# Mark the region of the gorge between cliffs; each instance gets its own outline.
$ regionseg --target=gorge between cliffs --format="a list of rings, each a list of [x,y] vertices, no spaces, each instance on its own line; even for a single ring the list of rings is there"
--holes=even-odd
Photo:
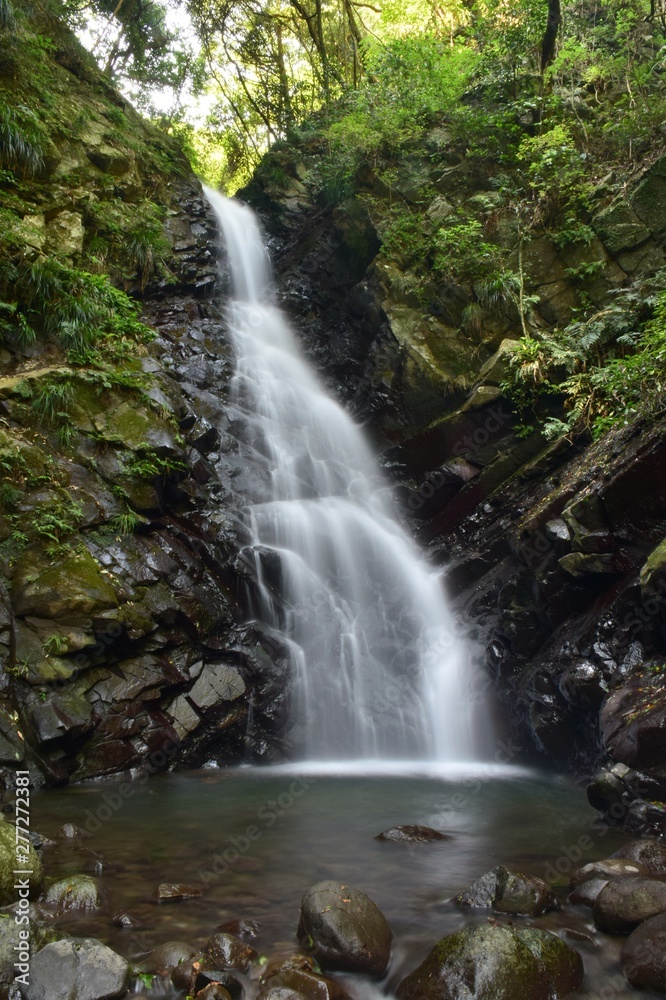
[[[55,0],[20,5],[0,0],[0,776],[0,999],[95,1000],[137,996],[217,1000],[537,1000],[659,997],[666,990],[666,155],[656,109],[663,96],[655,5],[631,22],[633,86],[598,82],[571,40],[584,23],[617,62],[622,4],[566,4],[556,53],[533,67],[534,44],[510,75],[471,13],[413,58],[402,35],[353,66],[353,82],[271,136],[243,172],[223,142],[233,200],[221,194],[210,164],[178,117],[166,128],[141,116],[71,31],[77,16]],[[419,102],[427,65],[440,95],[404,127],[400,80]]]

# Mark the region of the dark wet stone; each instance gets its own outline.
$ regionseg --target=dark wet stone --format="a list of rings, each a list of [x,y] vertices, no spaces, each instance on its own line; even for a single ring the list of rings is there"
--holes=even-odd
[[[63,911],[92,910],[99,908],[103,901],[99,886],[95,879],[86,875],[75,875],[68,878],[59,880],[50,885],[44,893],[41,900],[44,905]]]
[[[195,966],[194,991],[201,991],[211,984],[223,986],[230,995],[233,1000],[239,1000],[243,993],[243,981],[231,971],[208,968],[200,968],[198,971]],[[174,981],[173,972],[172,974],[172,981]]]
[[[646,867],[654,875],[666,875],[666,844],[659,841],[645,838],[632,841],[615,851],[611,857],[623,859],[636,862]]]
[[[623,973],[632,985],[638,988],[666,994],[666,913],[662,913],[645,921],[633,931],[623,945],[620,960]]]
[[[276,986],[270,986],[261,990],[257,995],[256,1000],[304,1000],[305,994],[286,987]]]
[[[425,826],[415,825],[405,825],[391,828],[377,835],[375,839],[382,841],[389,841],[399,843],[423,843],[435,841],[440,841],[452,839],[450,835],[445,834],[440,831]]]
[[[72,839],[85,838],[89,836],[89,834],[76,825],[71,823],[67,823],[62,826],[58,832],[58,837],[64,839]]]
[[[382,975],[388,965],[391,949],[392,933],[383,915],[374,902],[361,892],[343,884],[333,881],[321,881],[310,888],[303,897],[297,935],[300,942],[308,942],[316,959],[322,967],[333,970],[361,972],[377,976]]]
[[[557,900],[545,882],[535,877],[511,871],[503,866],[499,866],[478,879],[456,897],[456,902],[465,906],[491,908],[499,912],[518,914],[540,915],[548,910],[559,908]]]
[[[627,933],[643,921],[666,910],[666,881],[654,878],[622,877],[611,880],[605,888],[600,892],[593,909],[594,920],[599,929],[608,933]]]
[[[224,986],[218,983],[211,983],[202,990],[196,993],[196,1000],[231,1000],[231,996]]]
[[[266,987],[269,992],[279,989],[298,996],[303,996],[311,1000],[349,1000],[348,995],[342,986],[336,981],[309,970],[285,969],[275,973],[265,980]],[[285,996],[282,1000],[290,1000]]]
[[[140,921],[125,911],[121,911],[112,916],[112,923],[116,926],[126,928],[131,928],[140,926]]]
[[[244,972],[248,970],[253,959],[257,957],[257,953],[254,949],[243,943],[229,933],[218,932],[209,939],[204,950],[215,966],[224,969],[236,969]]]
[[[165,974],[170,973],[176,967],[193,959],[198,952],[186,942],[177,940],[167,942],[154,949],[145,961],[145,966],[150,973]]]
[[[588,864],[575,871],[570,880],[570,887],[575,888],[592,879],[603,879],[608,880],[620,877],[627,877],[650,876],[650,870],[642,864],[628,859],[612,857]]]
[[[184,899],[197,897],[202,895],[202,891],[199,887],[182,884],[168,883],[163,883],[158,886],[157,893],[158,902],[176,902]]]
[[[570,893],[568,898],[571,903],[592,907],[601,891],[608,883],[609,879],[593,878],[582,883]]]
[[[231,934],[241,940],[248,941],[255,940],[259,935],[259,925],[256,921],[248,919],[240,918],[223,923],[218,926],[216,930]]]
[[[554,935],[535,929],[518,930],[501,926],[477,925],[448,936],[439,942],[420,966],[400,983],[396,992],[398,1000],[458,1000],[463,996],[470,1000],[514,1000],[519,996],[524,1000],[552,1000],[579,987],[583,978],[582,962],[577,952]]]
[[[71,938],[48,944],[31,957],[30,984],[23,992],[25,1000],[111,1000],[124,994],[128,986],[129,974],[129,965],[124,959],[106,946],[93,939]]]

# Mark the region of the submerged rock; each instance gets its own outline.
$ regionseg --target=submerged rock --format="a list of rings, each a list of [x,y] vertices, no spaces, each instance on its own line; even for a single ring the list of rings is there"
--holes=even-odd
[[[125,959],[106,946],[93,939],[83,939],[72,938],[48,944],[32,957],[30,973],[30,983],[23,993],[25,1000],[112,1000],[123,995],[127,989],[129,977],[129,966]]]
[[[512,871],[502,866],[499,866],[482,876],[456,897],[456,902],[464,906],[492,908],[499,912],[519,914],[539,915],[549,910],[558,908],[559,904],[546,883],[539,878]]]
[[[393,827],[377,835],[374,839],[382,841],[389,841],[399,843],[423,843],[435,841],[440,841],[452,839],[451,836],[429,827],[418,825],[404,825]]]
[[[202,895],[202,891],[200,887],[192,886],[183,884],[167,883],[163,883],[158,886],[157,893],[157,898],[158,902],[176,902],[184,899],[197,897]]]
[[[518,995],[523,1000],[553,1000],[578,988],[583,980],[582,960],[576,951],[553,934],[535,929],[518,930],[502,926],[479,925],[470,927],[442,939],[429,954],[423,963],[400,983],[396,992],[398,1000],[458,1000],[463,996],[469,1000],[514,1000]]]
[[[598,928],[609,933],[627,933],[643,921],[666,910],[666,881],[655,878],[629,877],[612,879],[600,892],[593,909],[594,920]]]
[[[175,940],[160,945],[151,952],[145,963],[145,967],[150,972],[160,974],[169,973],[179,965],[192,959],[197,953],[196,949],[192,948],[187,942]]]
[[[361,972],[376,976],[382,975],[388,965],[391,949],[392,933],[383,915],[375,903],[360,891],[334,881],[321,881],[310,888],[303,897],[297,936],[301,942],[310,942],[314,956],[323,968],[335,970]]]

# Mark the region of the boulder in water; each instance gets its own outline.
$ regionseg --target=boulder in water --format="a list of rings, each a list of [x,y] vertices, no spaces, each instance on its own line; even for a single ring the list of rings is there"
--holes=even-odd
[[[25,1000],[95,1000],[109,1000],[122,996],[127,989],[129,977],[129,966],[125,959],[103,944],[93,939],[81,939],[71,938],[48,944],[32,956],[29,986],[22,991]]]
[[[256,951],[230,934],[222,932],[216,932],[208,941],[205,947],[205,952],[216,968],[225,969],[236,969],[243,972],[247,971],[253,959],[257,957]]]
[[[103,901],[98,883],[93,877],[85,875],[75,875],[68,878],[58,880],[48,887],[40,901],[45,905],[62,911],[93,910],[99,908]]]
[[[594,921],[599,929],[608,933],[619,934],[628,933],[641,922],[666,910],[666,881],[655,878],[631,877],[622,877],[611,880],[600,892],[593,909]]]
[[[575,888],[591,879],[604,879],[608,880],[619,877],[640,876],[650,876],[650,871],[646,866],[635,861],[616,857],[590,863],[575,871],[570,880],[570,887]]]
[[[540,915],[548,910],[557,909],[559,905],[556,898],[544,881],[535,877],[512,871],[502,866],[499,866],[482,876],[456,897],[456,902],[464,906],[492,908],[499,912],[518,914]]]
[[[630,935],[623,946],[620,959],[623,973],[632,985],[638,988],[666,994],[666,913],[662,913],[647,920],[638,926]]]
[[[463,996],[468,1000],[544,1000],[553,1000],[577,989],[583,981],[583,965],[579,954],[555,935],[531,928],[520,930],[504,926],[476,925],[447,936],[438,943],[420,966],[400,983],[396,992],[398,1000],[458,1000]]]
[[[175,940],[167,942],[155,948],[150,954],[145,963],[145,967],[150,973],[164,974],[169,973],[178,966],[194,958],[197,953],[187,942]]]
[[[388,965],[391,949],[392,933],[383,915],[375,903],[360,891],[335,881],[321,881],[310,888],[303,897],[298,932],[299,941],[311,943],[313,955],[323,968],[334,970],[360,972],[376,976],[382,975]]]
[[[597,878],[592,878],[582,883],[571,892],[568,898],[571,903],[592,907],[596,901],[600,892],[608,883],[609,879]]]
[[[624,859],[644,865],[653,875],[666,875],[666,844],[652,839],[644,838],[632,841],[620,848],[611,855],[612,858]]]
[[[416,843],[424,843],[436,841],[442,841],[452,839],[451,836],[429,827],[418,825],[401,825],[389,829],[375,836],[376,840],[405,844]]]

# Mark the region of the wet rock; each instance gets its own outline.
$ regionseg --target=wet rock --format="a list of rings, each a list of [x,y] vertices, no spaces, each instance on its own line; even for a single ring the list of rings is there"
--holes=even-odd
[[[145,967],[150,973],[165,974],[171,973],[174,968],[193,959],[198,952],[185,941],[168,941],[154,949],[145,961]]]
[[[15,881],[14,873],[19,858],[26,861],[24,868],[32,873],[24,877],[28,879],[30,895],[35,895],[40,889],[43,879],[43,868],[40,856],[31,843],[20,842],[22,853],[17,855],[17,846],[16,827],[12,824],[3,819],[0,823],[0,896],[3,902],[14,902],[16,898]],[[23,853],[23,847],[27,853]]]
[[[276,972],[270,976],[262,977],[266,990],[272,993],[275,990],[285,991],[289,994],[294,994],[305,997],[309,1000],[348,1000],[348,995],[344,989],[338,982],[316,973],[305,969],[286,968],[281,971]],[[288,996],[281,1000],[291,1000]]]
[[[592,908],[600,892],[608,883],[609,879],[597,878],[591,878],[581,884],[571,892],[568,898],[570,902]]]
[[[248,970],[253,959],[257,957],[257,953],[254,949],[243,943],[229,933],[218,932],[209,939],[204,949],[208,957],[216,968],[227,969],[236,969],[243,972]]]
[[[636,862],[648,869],[653,875],[666,875],[666,845],[662,842],[645,838],[633,841],[623,846],[613,853],[612,858],[618,858]]]
[[[450,836],[432,828],[418,825],[404,825],[391,828],[377,835],[374,839],[382,841],[389,841],[399,843],[425,843],[435,841],[440,841],[452,839]]]
[[[197,999],[198,1000],[231,1000],[231,995],[225,987],[218,983],[211,983],[195,994]]]
[[[633,768],[653,768],[666,764],[666,741],[663,734],[666,729],[666,678],[658,671],[641,670],[630,678],[625,684],[611,693],[602,706],[600,717],[601,738],[606,749],[613,759]]]
[[[183,884],[167,883],[163,883],[158,886],[157,893],[157,898],[158,902],[176,902],[184,899],[197,897],[202,895],[202,891],[199,887]]]
[[[86,875],[74,875],[67,879],[58,880],[48,887],[42,898],[42,902],[47,906],[63,911],[92,910],[99,908],[102,904],[102,897],[98,884],[94,878]]]
[[[311,941],[313,954],[323,968],[335,970],[360,972],[378,976],[385,971],[390,957],[392,933],[381,911],[365,894],[348,886],[332,881],[322,881],[311,887],[303,897],[297,935],[300,942]]]
[[[140,921],[125,911],[120,911],[112,916],[112,922],[114,926],[125,928],[132,928],[141,926]]]
[[[420,966],[400,983],[396,992],[398,1000],[458,1000],[462,995],[471,1000],[514,1000],[518,995],[523,1000],[547,1000],[564,995],[581,985],[583,977],[582,961],[576,951],[551,933],[534,929],[520,930],[502,926],[477,925],[448,936],[439,942]]]
[[[269,986],[259,991],[255,1000],[304,1000],[305,994],[289,988],[280,986]]]
[[[603,879],[608,880],[624,876],[650,876],[650,871],[645,865],[623,858],[614,857],[590,863],[577,870],[570,879],[570,887],[575,888],[592,879]]]
[[[230,934],[244,941],[248,941],[255,940],[259,935],[260,928],[258,923],[253,920],[243,918],[239,918],[220,924],[216,930]]]
[[[666,994],[666,914],[660,914],[645,921],[632,932],[624,944],[621,953],[620,960],[623,973],[630,983],[637,988]]]
[[[87,832],[73,823],[65,823],[59,830],[57,836],[62,839],[82,839],[89,836]]]
[[[594,920],[599,929],[608,933],[627,933],[641,922],[666,910],[666,881],[653,878],[624,877],[611,880],[605,888],[600,892],[593,909]]]
[[[22,616],[30,615],[40,618],[55,619],[76,613],[87,614],[116,606],[118,602],[113,588],[87,550],[68,551],[64,554],[50,559],[44,552],[30,548],[23,553],[18,562],[12,584],[11,598],[15,613]]]
[[[545,882],[538,878],[511,871],[502,866],[498,866],[477,880],[456,897],[456,902],[463,906],[480,907],[491,907],[496,911],[505,913],[539,915],[549,910],[558,908],[558,901]]]
[[[25,1000],[95,1000],[109,1000],[122,996],[128,987],[129,975],[129,965],[124,959],[109,948],[94,939],[72,938],[48,944],[31,957],[30,984],[23,992]]]

